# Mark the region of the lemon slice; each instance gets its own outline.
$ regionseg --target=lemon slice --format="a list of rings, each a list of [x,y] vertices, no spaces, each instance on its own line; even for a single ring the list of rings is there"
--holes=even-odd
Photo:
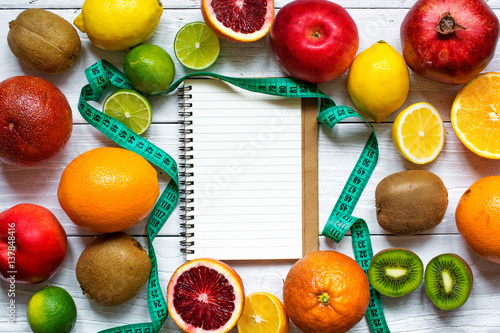
[[[443,121],[441,116],[437,110],[430,104],[425,102],[419,102],[411,105],[402,111],[397,117],[392,127],[392,137],[395,147],[402,156],[411,162],[418,164],[424,164],[433,161],[439,154],[443,147],[445,134]]]
[[[271,294],[263,292],[256,292],[246,297],[243,312],[237,324],[238,330],[239,333],[252,333],[256,332],[265,333],[284,333],[288,332],[289,326],[289,319],[285,311],[284,306],[280,300],[275,296]]]
[[[220,50],[220,44],[219,39],[205,23],[201,22],[193,22],[185,25],[177,32],[174,42],[174,51],[177,58],[182,65],[190,69],[201,70],[210,66],[217,60]]]
[[[149,127],[152,121],[152,109],[148,100],[136,91],[129,89],[121,89],[109,96],[106,100],[103,106],[103,112],[108,115],[118,120],[138,134],[144,133]]]

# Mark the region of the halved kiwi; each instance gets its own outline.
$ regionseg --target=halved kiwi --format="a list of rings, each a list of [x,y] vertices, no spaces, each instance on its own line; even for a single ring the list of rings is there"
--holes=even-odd
[[[458,255],[450,253],[446,253],[435,257],[426,265],[424,282],[426,293],[434,304],[439,308],[445,310],[455,309],[463,305],[468,298],[473,284],[473,276],[472,271],[467,263]]]
[[[383,250],[376,254],[371,261],[368,271],[368,277],[371,284],[377,291],[384,295],[392,297],[399,297],[405,295],[418,288],[421,284],[423,280],[424,268],[422,261],[414,252],[403,248],[392,248]]]

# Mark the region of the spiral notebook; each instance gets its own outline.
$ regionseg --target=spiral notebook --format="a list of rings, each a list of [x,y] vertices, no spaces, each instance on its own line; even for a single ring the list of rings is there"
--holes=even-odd
[[[181,91],[180,100],[182,124],[180,131],[181,153],[180,171],[182,236],[181,251],[186,253],[186,260],[203,257],[230,260],[295,259],[318,249],[317,124],[317,101],[313,99],[287,98],[248,91],[216,79],[187,79]]]

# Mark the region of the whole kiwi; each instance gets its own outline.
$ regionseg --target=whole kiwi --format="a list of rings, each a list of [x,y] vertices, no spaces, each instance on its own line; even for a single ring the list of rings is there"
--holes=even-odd
[[[44,73],[57,74],[65,71],[71,67],[78,57],[81,50],[81,43],[80,38],[75,28],[67,21],[63,18],[47,10],[36,8],[31,8],[20,13],[17,18],[9,23],[9,30],[7,38],[9,47],[18,60],[31,68]]]
[[[407,170],[390,175],[380,181],[375,190],[375,196],[377,220],[381,227],[386,230],[395,234],[404,235],[409,235],[424,231],[433,228],[441,222],[445,214],[448,203],[448,195],[446,187],[442,181],[438,176],[431,172],[423,170]]]
[[[113,306],[121,304],[129,300],[135,296],[145,284],[149,277],[151,268],[151,262],[146,251],[139,242],[129,235],[122,232],[103,234],[94,238],[81,254],[77,262],[76,269],[76,277],[84,294],[99,303],[108,306]]]

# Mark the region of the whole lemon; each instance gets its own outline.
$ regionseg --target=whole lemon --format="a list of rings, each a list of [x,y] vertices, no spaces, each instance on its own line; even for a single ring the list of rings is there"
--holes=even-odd
[[[108,147],[103,147],[90,150],[80,155],[68,164],[62,174],[57,193],[60,205],[72,222],[79,226],[95,232],[107,233],[121,231],[130,227],[145,219],[152,210],[159,195],[159,186],[156,170],[140,155],[122,148]]]
[[[369,116],[377,122],[381,122],[388,116],[399,108],[406,100],[409,90],[410,82],[408,69],[404,59],[394,48],[384,41],[379,41],[356,56],[351,65],[348,75],[348,90],[351,98],[358,109]]]
[[[93,44],[102,49],[115,51],[122,50],[135,46],[145,41],[153,34],[156,29],[163,11],[163,7],[161,2],[157,0],[86,0],[83,5],[81,13],[74,21],[74,25],[80,30],[85,33]]]

